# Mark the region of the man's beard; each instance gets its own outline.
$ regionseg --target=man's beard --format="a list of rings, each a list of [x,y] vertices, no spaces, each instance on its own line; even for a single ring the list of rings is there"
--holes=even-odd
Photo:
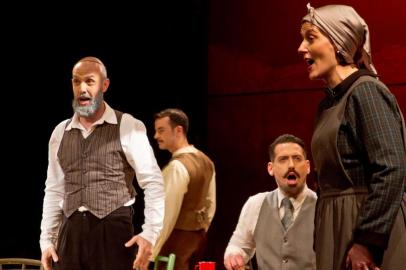
[[[72,103],[73,110],[80,116],[83,117],[90,117],[94,115],[95,113],[100,107],[104,100],[103,93],[102,91],[99,91],[97,95],[93,98],[91,98],[90,103],[89,105],[85,106],[80,106],[78,102],[78,98],[74,99]],[[87,97],[89,96],[85,95],[83,95]]]

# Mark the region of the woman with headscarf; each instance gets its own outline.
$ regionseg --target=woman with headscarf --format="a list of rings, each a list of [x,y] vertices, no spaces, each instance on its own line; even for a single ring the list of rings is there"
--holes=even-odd
[[[403,117],[394,96],[383,83],[378,80],[371,58],[369,31],[368,26],[352,7],[341,5],[329,5],[315,9],[308,4],[308,14],[302,19],[301,32],[303,40],[298,49],[308,66],[309,78],[313,80],[319,79],[324,81],[327,87],[326,96],[319,105],[312,141],[312,153],[317,173],[320,194],[316,209],[315,226],[315,245],[317,269],[324,270],[355,269],[405,269],[406,261],[406,233],[405,208],[406,166],[405,135]]]

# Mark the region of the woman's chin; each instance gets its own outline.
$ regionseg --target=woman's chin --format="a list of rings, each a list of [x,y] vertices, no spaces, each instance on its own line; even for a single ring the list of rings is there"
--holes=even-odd
[[[309,79],[312,80],[318,80],[319,78],[318,74],[314,72],[310,72],[312,73],[309,73]]]

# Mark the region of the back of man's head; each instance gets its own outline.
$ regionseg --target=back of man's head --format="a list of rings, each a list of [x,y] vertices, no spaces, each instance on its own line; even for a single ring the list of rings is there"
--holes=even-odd
[[[174,128],[177,126],[181,126],[183,129],[185,135],[187,134],[189,126],[189,122],[188,117],[182,110],[175,108],[169,108],[164,110],[163,110],[155,114],[154,117],[155,120],[160,119],[165,117],[169,117],[169,121],[172,128]]]

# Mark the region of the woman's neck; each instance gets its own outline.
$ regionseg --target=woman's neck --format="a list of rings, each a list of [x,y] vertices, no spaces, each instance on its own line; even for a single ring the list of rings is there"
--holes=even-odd
[[[329,88],[332,89],[342,82],[344,80],[349,76],[355,72],[359,70],[358,69],[355,65],[348,65],[344,66],[338,65],[333,72],[330,77],[325,80],[326,83]]]

